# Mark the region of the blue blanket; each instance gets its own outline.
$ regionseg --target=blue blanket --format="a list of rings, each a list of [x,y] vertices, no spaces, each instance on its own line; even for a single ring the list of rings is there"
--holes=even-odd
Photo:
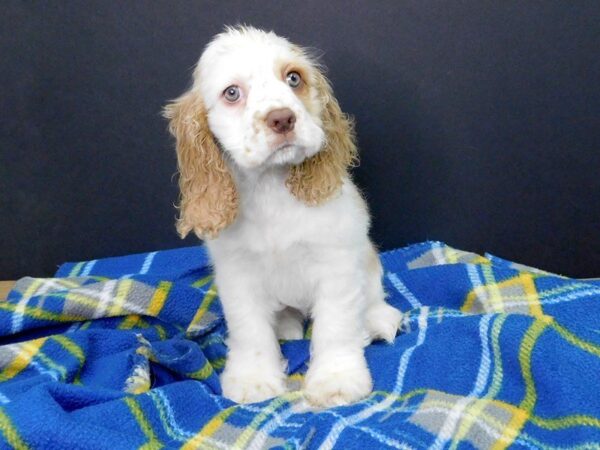
[[[374,381],[374,392],[358,404],[315,412],[306,409],[300,388],[310,354],[307,340],[281,342],[287,360],[291,392],[260,404],[238,405],[222,397],[218,376],[224,365],[226,327],[204,248],[195,247],[63,265],[52,279],[22,278],[0,307],[0,440],[2,447],[83,449],[158,448],[390,448],[600,448],[600,282],[573,280],[511,263],[489,255],[482,256],[453,249],[439,242],[427,242],[381,254],[389,303],[407,313],[403,329],[392,345],[377,341],[365,350]]]

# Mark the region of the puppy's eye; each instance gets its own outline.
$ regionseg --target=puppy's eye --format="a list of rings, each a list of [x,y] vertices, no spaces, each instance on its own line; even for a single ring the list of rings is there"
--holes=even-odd
[[[287,73],[286,80],[287,82],[290,87],[294,88],[298,87],[301,83],[302,79],[299,73],[294,71]]]
[[[228,87],[223,91],[223,95],[225,99],[229,102],[233,103],[237,101],[240,97],[240,90],[238,86],[233,85]]]

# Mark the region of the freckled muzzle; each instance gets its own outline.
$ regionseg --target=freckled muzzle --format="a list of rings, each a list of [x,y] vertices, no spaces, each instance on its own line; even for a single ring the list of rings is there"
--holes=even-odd
[[[312,156],[321,148],[323,140],[323,133],[318,120],[311,116],[300,99],[287,86],[278,81],[273,83],[254,84],[248,90],[248,94],[240,125],[243,131],[240,135],[239,144],[230,145],[228,149],[240,166],[248,168],[263,166],[290,164],[298,164],[306,158]],[[239,153],[235,150],[240,148]]]

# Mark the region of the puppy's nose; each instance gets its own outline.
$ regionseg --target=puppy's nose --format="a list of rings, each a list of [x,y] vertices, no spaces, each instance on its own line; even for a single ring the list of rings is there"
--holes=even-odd
[[[277,133],[282,134],[289,132],[293,130],[296,119],[295,115],[291,109],[287,108],[283,108],[270,111],[267,115],[265,119],[267,126]]]

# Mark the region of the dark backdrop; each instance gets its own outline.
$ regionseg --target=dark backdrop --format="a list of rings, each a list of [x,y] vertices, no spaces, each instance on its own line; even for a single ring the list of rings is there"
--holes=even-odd
[[[356,117],[362,161],[354,176],[368,198],[374,218],[372,235],[383,250],[426,239],[443,240],[464,250],[483,251],[572,276],[600,276],[600,3],[596,1],[460,1],[446,2],[420,1],[208,1],[102,1],[76,2],[3,1],[0,17],[0,279],[27,275],[51,275],[60,262],[189,245],[195,240],[180,241],[174,232],[176,190],[174,152],[160,108],[188,86],[192,67],[208,39],[226,24],[245,23],[271,29],[301,44],[321,49],[342,108]]]

